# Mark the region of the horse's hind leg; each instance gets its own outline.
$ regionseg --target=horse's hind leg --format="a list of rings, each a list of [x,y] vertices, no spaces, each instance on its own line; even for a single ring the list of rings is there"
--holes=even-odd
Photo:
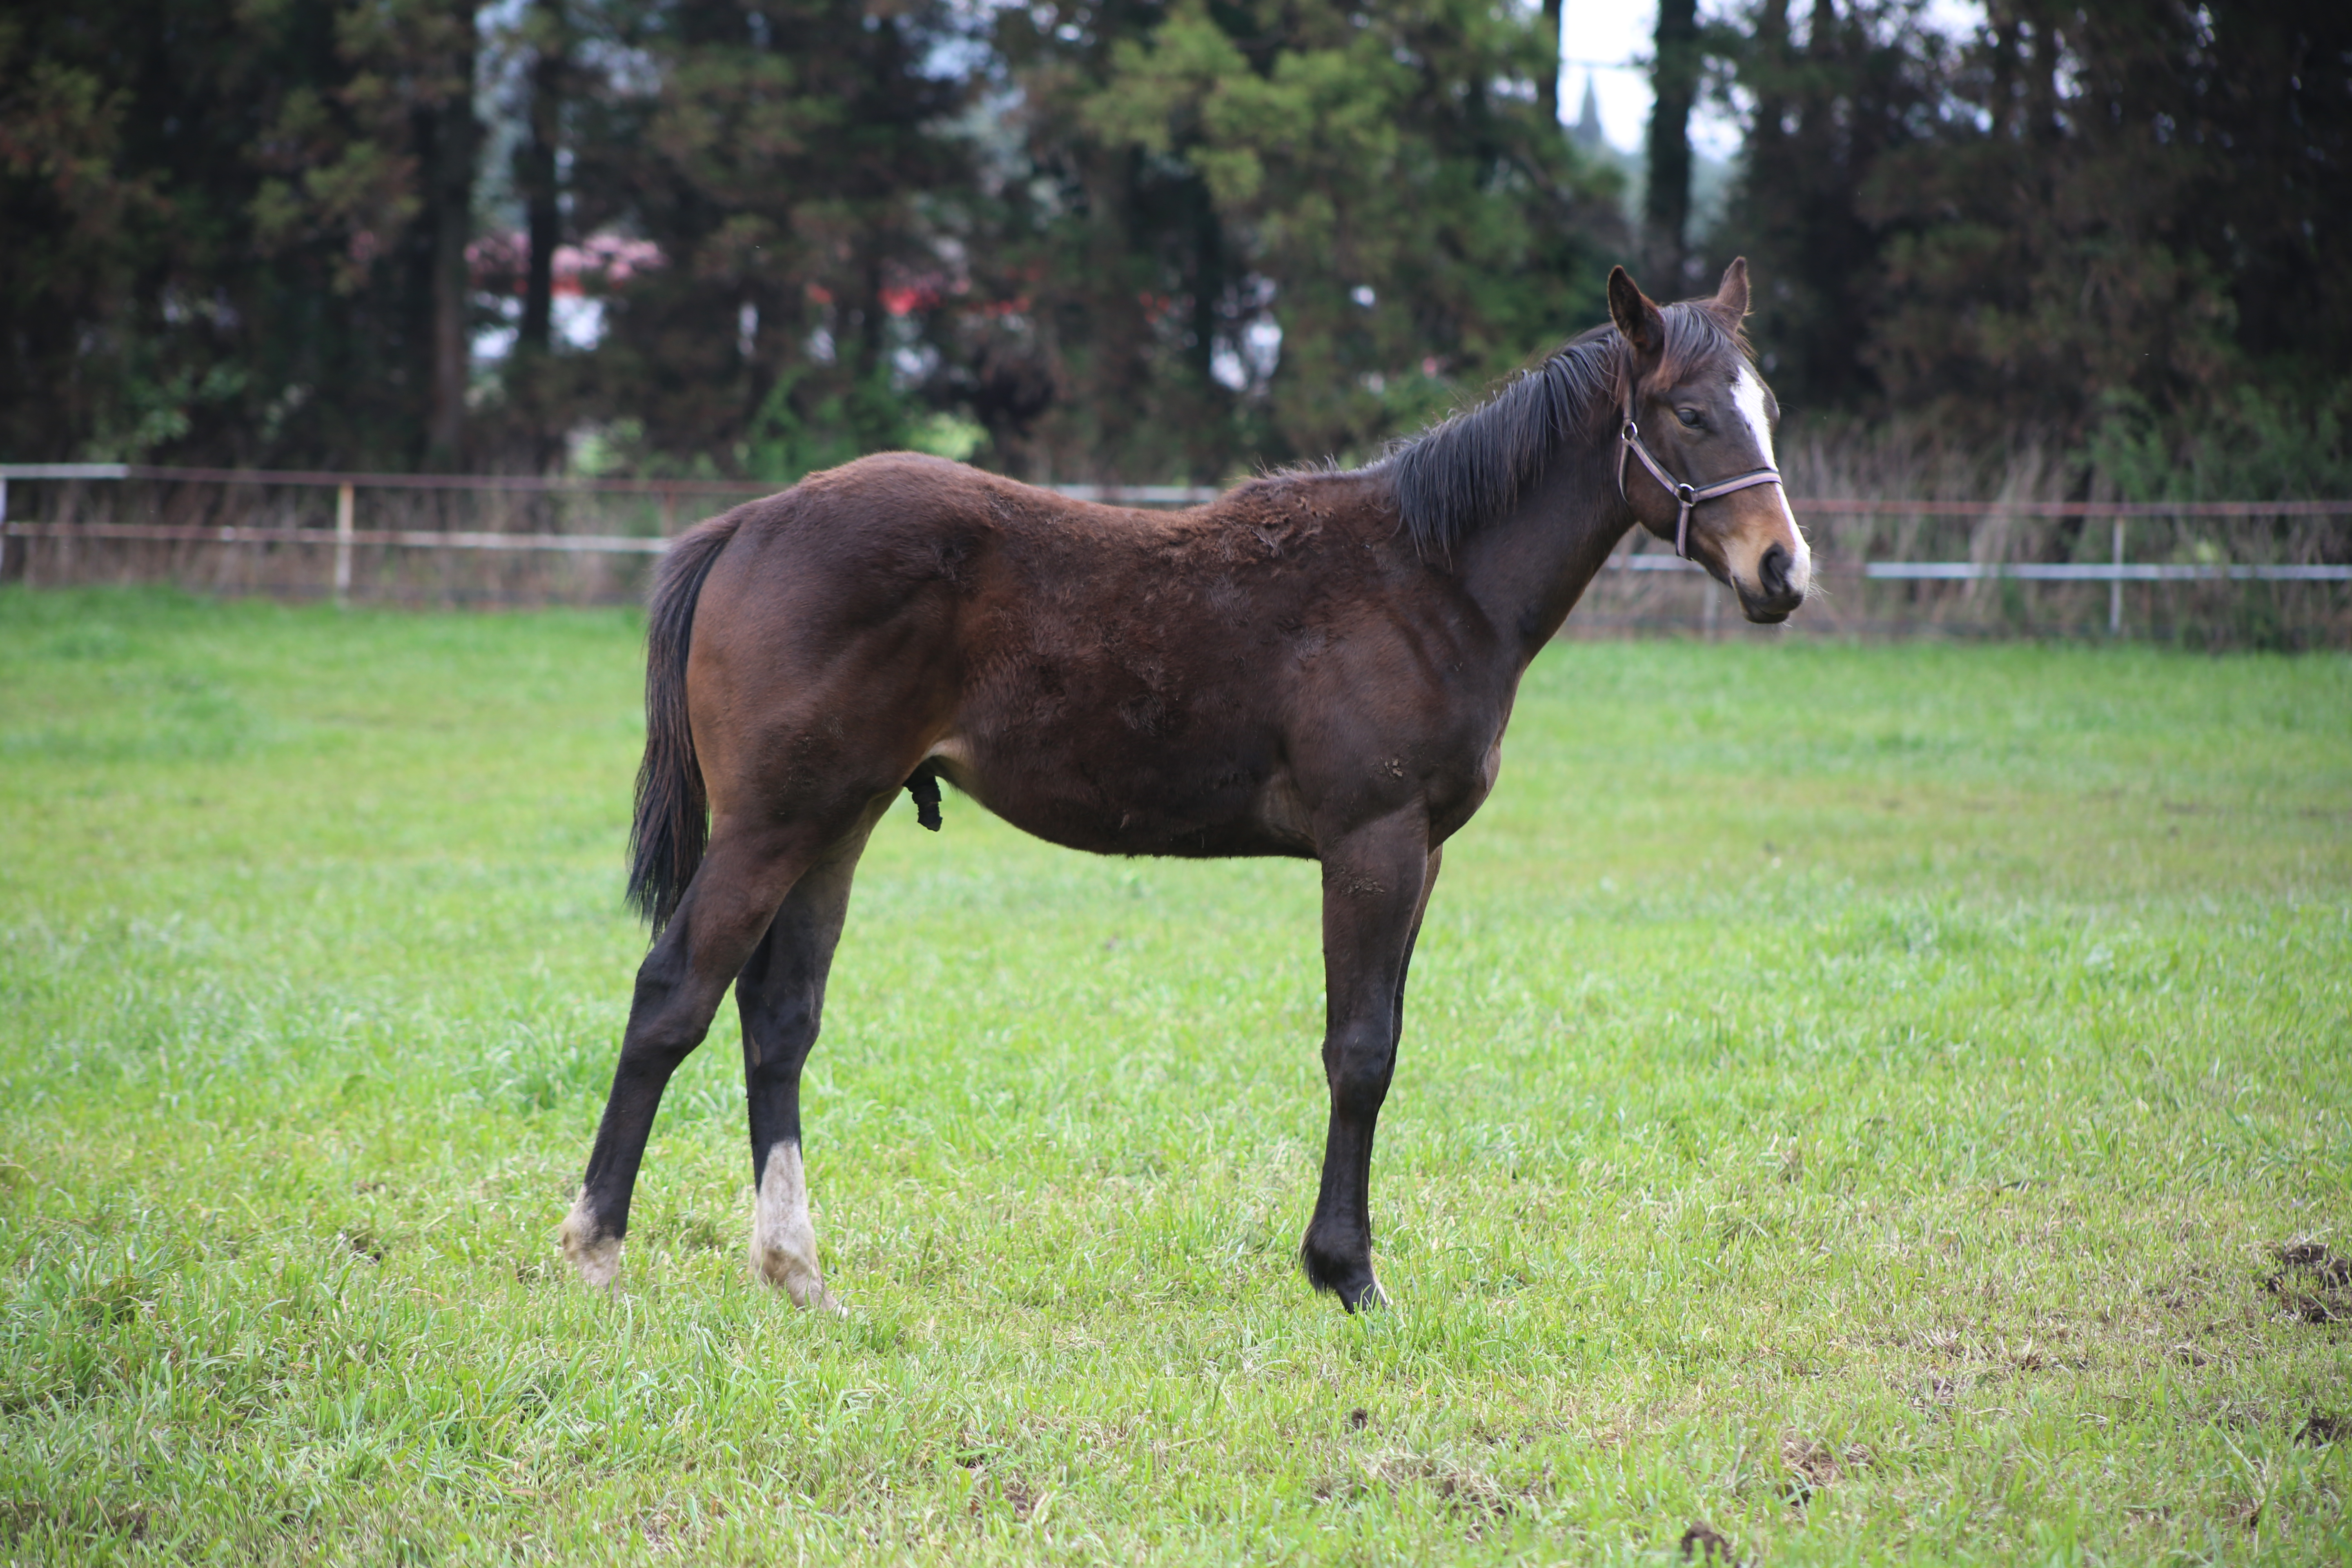
[[[591,1286],[610,1284],[617,1270],[636,1174],[662,1093],[675,1070],[701,1041],[729,983],[733,980],[803,871],[821,856],[822,836],[788,829],[718,835],[667,928],[640,967],[614,1078],[579,1197],[561,1231],[562,1247]]]
[[[738,976],[736,995],[741,1021],[755,1202],[750,1262],[755,1277],[782,1288],[797,1306],[837,1306],[824,1286],[807,1202],[799,1113],[799,1084],[803,1065],[819,1032],[827,973],[847,910],[856,864],[878,807],[865,819],[852,843],[803,873]]]

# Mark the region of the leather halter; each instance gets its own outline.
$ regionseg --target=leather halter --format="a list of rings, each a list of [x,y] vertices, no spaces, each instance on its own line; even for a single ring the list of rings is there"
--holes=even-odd
[[[1629,380],[1620,437],[1620,460],[1616,469],[1621,499],[1630,501],[1625,487],[1626,459],[1629,453],[1639,459],[1651,475],[1676,501],[1679,507],[1674,550],[1677,558],[1689,559],[1686,545],[1688,523],[1695,507],[1702,502],[1766,483],[1781,484],[1781,477],[1777,468],[1768,466],[1698,488],[1674,479],[1643,442],[1634,416],[1634,394]]]

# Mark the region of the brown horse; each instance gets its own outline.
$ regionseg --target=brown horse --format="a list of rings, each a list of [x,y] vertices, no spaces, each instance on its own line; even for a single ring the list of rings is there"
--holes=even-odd
[[[1611,317],[1500,392],[1360,470],[1286,473],[1252,481],[1194,510],[1156,513],[1086,504],[940,459],[895,453],[858,460],[694,527],[664,557],[650,605],[646,750],[637,783],[632,893],[658,934],[639,973],[612,1090],[562,1247],[591,1284],[614,1278],[642,1153],[667,1080],[703,1037],[731,980],[741,1016],[755,1194],[751,1267],[800,1304],[827,1303],[806,1204],[797,1093],[862,846],[902,786],[934,826],[940,776],[1017,826],[1057,844],[1108,855],[1300,857],[1322,865],[1329,1121],[1319,1192],[1301,1252],[1308,1279],[1352,1308],[1376,1300],[1368,1187],[1374,1133],[1399,1041],[1407,968],[1444,844],[1489,794],[1519,678],[1630,527],[1644,524],[1732,587],[1751,621],[1782,621],[1806,595],[1810,557],[1771,468],[1771,402],[1741,342],[1748,270],[1735,261],[1712,299],[1658,307],[1619,268],[1609,279]]]

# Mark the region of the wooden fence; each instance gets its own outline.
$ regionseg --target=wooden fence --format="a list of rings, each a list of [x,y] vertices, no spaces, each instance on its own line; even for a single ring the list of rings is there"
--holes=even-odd
[[[0,580],[39,584],[162,581],[205,591],[419,603],[605,603],[639,598],[648,561],[694,516],[775,489],[765,481],[333,473],[79,464],[0,464]],[[2305,500],[2153,503],[1800,497],[1791,503],[1815,541],[1822,592],[1791,626],[1829,634],[2137,634],[2221,644],[2352,647],[2352,501]],[[1739,622],[1699,573],[1638,530],[1615,554],[1570,623],[1571,636],[1663,630],[1739,636]],[[1055,485],[1063,495],[1141,506],[1183,506],[1213,499],[1215,489],[1181,486]],[[1868,551],[1884,541],[1947,547],[1946,559],[1883,558]]]

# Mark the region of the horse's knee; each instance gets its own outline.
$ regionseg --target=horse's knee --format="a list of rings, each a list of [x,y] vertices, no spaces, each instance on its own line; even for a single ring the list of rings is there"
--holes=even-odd
[[[1326,1047],[1327,1078],[1335,1110],[1352,1115],[1375,1114],[1383,1101],[1392,1076],[1394,1061],[1394,1040],[1391,1032],[1374,1025],[1362,1025],[1336,1033]]]

